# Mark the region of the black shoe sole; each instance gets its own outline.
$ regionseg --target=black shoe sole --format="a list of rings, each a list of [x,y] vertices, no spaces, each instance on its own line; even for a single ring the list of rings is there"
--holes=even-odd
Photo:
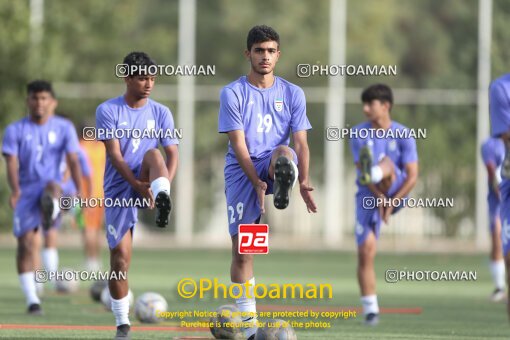
[[[52,196],[47,195],[43,195],[40,202],[41,206],[42,214],[42,219],[41,223],[44,230],[49,230],[51,226],[52,222],[53,209],[54,209]]]
[[[288,158],[282,156],[277,159],[275,166],[274,175],[274,194],[273,192],[274,200],[274,206],[278,209],[285,209],[289,204],[290,199],[289,194],[296,175],[294,170]]]
[[[123,340],[129,339],[131,338],[130,333],[130,326],[126,325],[120,325],[122,326],[118,326],[117,329],[116,335],[114,339],[125,339]],[[126,326],[128,327],[125,327]]]
[[[169,195],[164,192],[160,192],[156,197],[155,201],[155,205],[157,209],[156,218],[156,225],[160,228],[167,228],[169,216],[172,208],[172,203]]]
[[[374,313],[371,313],[367,315],[365,319],[365,325],[368,326],[377,326],[379,323],[379,315]]]
[[[27,313],[30,315],[38,316],[43,315],[43,312],[40,306],[41,305],[37,305],[37,307],[34,303],[34,305],[29,306]]]
[[[371,152],[369,148],[365,146],[361,149],[360,153],[360,157],[359,159],[361,175],[360,180],[360,184],[365,185],[369,184],[371,180],[372,157],[372,156]]]

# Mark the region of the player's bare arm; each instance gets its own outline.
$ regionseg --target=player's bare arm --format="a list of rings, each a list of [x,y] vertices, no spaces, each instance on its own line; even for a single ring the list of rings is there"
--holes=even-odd
[[[10,208],[14,209],[19,198],[21,193],[19,186],[18,165],[18,156],[4,154],[6,161],[7,172],[8,182],[11,192],[9,200]]]
[[[309,179],[309,162],[310,160],[309,149],[307,141],[307,133],[306,129],[301,131],[298,131],[293,134],[294,145],[298,161],[299,178],[300,190],[301,195],[307,207],[308,212],[317,213],[317,207],[312,196],[311,192],[315,189],[310,186]]]
[[[150,189],[150,183],[138,180],[125,161],[121,153],[119,141],[114,139],[104,141],[105,145],[106,152],[111,161],[113,166],[126,181],[144,198],[149,198],[153,203],[154,198],[152,193]],[[152,204],[150,208],[153,208]]]
[[[77,195],[81,197],[83,188],[81,188],[81,184],[82,172],[79,161],[77,153],[68,153],[66,156],[69,165],[71,176],[75,185],[77,193]]]
[[[265,212],[264,205],[264,201],[265,193],[267,189],[267,184],[259,178],[249,154],[247,146],[245,140],[245,136],[244,131],[240,130],[228,131],[228,136],[232,147],[235,153],[237,161],[252,184],[256,191],[262,214],[266,213]]]
[[[178,149],[177,145],[169,145],[163,148],[166,156],[166,165],[168,172],[168,178],[170,182],[172,182],[175,176],[178,165],[179,155]]]

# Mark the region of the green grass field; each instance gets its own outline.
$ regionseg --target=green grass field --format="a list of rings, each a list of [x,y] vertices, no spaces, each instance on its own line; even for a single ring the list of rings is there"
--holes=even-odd
[[[392,255],[380,254],[376,261],[378,279],[377,284],[380,308],[421,308],[420,314],[382,314],[379,326],[372,328],[364,327],[361,316],[344,320],[322,320],[331,322],[331,329],[296,330],[299,339],[458,339],[510,338],[510,327],[505,312],[505,304],[494,304],[487,299],[493,289],[485,256],[475,255]],[[47,288],[43,303],[44,317],[31,317],[25,314],[25,306],[14,265],[14,249],[1,249],[0,254],[1,279],[0,284],[0,338],[112,338],[115,331],[107,329],[69,329],[14,327],[11,324],[26,325],[114,326],[113,315],[89,298],[89,282],[82,282],[78,293],[71,295],[58,295]],[[274,252],[256,257],[255,268],[257,283],[297,283],[308,284],[331,283],[334,289],[332,300],[266,300],[257,302],[260,310],[293,308],[280,306],[297,305],[315,307],[359,307],[359,297],[355,273],[356,257],[350,253],[316,252]],[[221,283],[229,283],[229,251],[214,251],[196,250],[182,251],[162,250],[152,251],[135,249],[129,279],[135,297],[146,291],[156,291],[167,299],[170,311],[189,310],[211,310],[232,300],[205,298],[182,299],[177,293],[176,286],[181,278],[218,278]],[[408,282],[388,283],[384,282],[384,272],[388,269],[404,269],[413,270],[477,270],[477,282]],[[179,336],[212,337],[206,330],[183,331],[137,330],[136,326],[143,326],[132,315],[133,339],[163,338],[168,339]],[[61,250],[60,255],[61,267],[80,269],[82,261],[81,251]],[[180,320],[174,319],[159,324],[154,327],[180,326]]]

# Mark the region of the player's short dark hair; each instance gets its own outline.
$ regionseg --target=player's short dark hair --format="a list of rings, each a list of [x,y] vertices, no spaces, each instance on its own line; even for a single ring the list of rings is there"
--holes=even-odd
[[[361,99],[363,103],[369,103],[374,100],[378,100],[382,102],[382,103],[387,102],[390,104],[390,111],[393,104],[393,94],[391,89],[388,85],[384,84],[374,84],[364,89],[361,95]]]
[[[142,70],[147,70],[148,67],[152,65],[158,65],[147,53],[143,52],[136,52],[136,51],[128,54],[123,60],[123,64],[128,65],[130,71],[132,70],[131,66],[134,65],[138,66],[135,72],[129,72],[128,76],[146,75],[147,73]]]
[[[49,92],[52,97],[56,97],[51,83],[47,81],[43,80],[35,80],[27,84],[27,93],[28,95],[42,92]]]
[[[264,25],[257,25],[252,28],[249,32],[247,38],[247,49],[250,51],[253,44],[260,43],[268,41],[275,41],[279,49],[280,43],[280,39],[278,33],[272,28],[268,26]]]

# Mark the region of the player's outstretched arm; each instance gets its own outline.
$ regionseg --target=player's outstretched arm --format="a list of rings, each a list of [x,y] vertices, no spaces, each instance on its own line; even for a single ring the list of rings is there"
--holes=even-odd
[[[178,149],[177,145],[169,145],[164,147],[164,151],[166,156],[166,164],[168,172],[168,178],[171,184],[175,176],[178,164],[179,156]]]
[[[244,131],[240,130],[234,130],[228,132],[228,136],[232,147],[236,156],[236,158],[239,164],[257,192],[257,195],[262,214],[266,213],[265,212],[264,203],[265,193],[267,189],[267,184],[260,179],[252,162],[249,153],[246,143]]]
[[[83,188],[81,188],[81,184],[82,172],[79,160],[78,155],[77,153],[71,152],[72,153],[67,153],[66,158],[67,158],[67,162],[69,165],[71,176],[75,185],[77,191],[77,195],[81,197],[82,197],[82,192]]]
[[[125,161],[121,153],[119,141],[115,139],[109,140],[104,140],[106,152],[113,166],[130,185],[144,198],[150,199],[153,203],[154,198],[151,192],[149,183],[138,180]]]
[[[313,199],[311,192],[315,189],[310,186],[309,179],[309,149],[307,141],[307,130],[301,130],[293,133],[294,146],[298,159],[299,181],[301,195],[307,207],[308,212],[317,213],[317,208],[316,204]]]
[[[18,157],[14,155],[4,154],[6,161],[8,183],[11,190],[11,194],[9,200],[10,208],[14,209],[19,198],[21,193],[19,186],[18,165]]]

